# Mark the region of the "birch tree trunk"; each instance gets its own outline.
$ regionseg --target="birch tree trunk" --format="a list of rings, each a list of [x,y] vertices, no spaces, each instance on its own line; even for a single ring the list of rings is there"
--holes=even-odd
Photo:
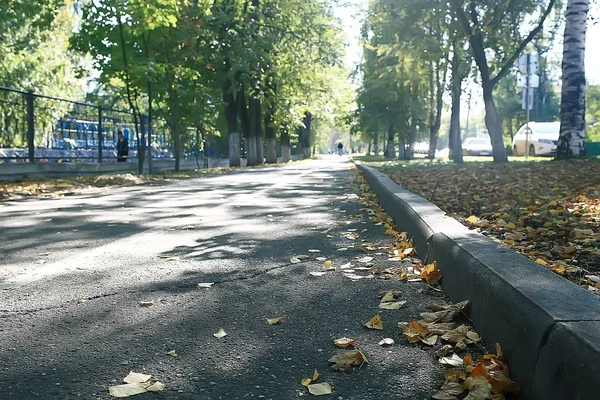
[[[564,37],[562,68],[562,87],[560,116],[561,122],[557,154],[557,159],[565,159],[585,156],[585,96],[586,88],[584,62],[587,14],[589,10],[589,0],[568,0],[566,12],[566,19]]]

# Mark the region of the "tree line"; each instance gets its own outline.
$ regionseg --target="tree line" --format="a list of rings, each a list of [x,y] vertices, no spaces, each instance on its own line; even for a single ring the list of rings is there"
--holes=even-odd
[[[70,98],[79,97],[88,89],[87,100],[113,107],[120,105],[133,114],[140,166],[145,162],[141,144],[148,142],[154,118],[161,117],[169,123],[177,170],[183,145],[199,141],[200,136],[228,142],[230,166],[240,165],[242,141],[248,165],[277,162],[277,148],[284,161],[289,161],[292,138],[305,158],[310,156],[315,134],[312,128],[318,122],[331,123],[341,117],[342,101],[336,103],[335,94],[345,73],[341,63],[344,47],[340,23],[333,15],[333,0],[102,0],[16,0],[9,3],[0,17],[0,25],[5,37],[0,46],[0,78],[4,84]],[[45,65],[44,58],[61,60],[57,65]],[[61,15],[68,23],[59,26]],[[43,54],[29,55],[32,50]],[[35,82],[42,78],[49,82]],[[55,41],[61,45],[52,48]]]
[[[585,87],[584,58],[586,21],[589,8],[589,1],[531,0],[371,0],[362,30],[364,57],[360,70],[362,80],[357,99],[357,108],[353,118],[353,132],[378,149],[381,142],[385,143],[384,155],[389,158],[396,157],[396,144],[399,158],[412,158],[416,137],[427,137],[430,146],[428,156],[435,156],[445,98],[450,98],[449,159],[462,163],[460,108],[466,80],[470,79],[481,87],[485,112],[485,124],[492,143],[494,162],[508,161],[504,141],[504,131],[513,132],[513,117],[521,105],[507,100],[507,92],[514,91],[515,77],[511,74],[520,55],[527,51],[539,55],[541,62],[540,87],[536,94],[534,113],[538,120],[548,120],[558,115],[547,75],[547,54],[560,26],[564,23],[562,74],[562,89],[560,115],[561,125],[557,158],[579,157],[585,155]]]

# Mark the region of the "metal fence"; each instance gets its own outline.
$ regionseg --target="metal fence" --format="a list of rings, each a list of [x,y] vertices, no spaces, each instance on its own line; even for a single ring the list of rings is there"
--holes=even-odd
[[[89,103],[83,103],[11,88],[0,86],[0,162],[85,162],[89,163],[116,162],[117,133],[120,129],[128,140],[130,149],[128,161],[137,163],[137,137],[132,113],[122,110],[107,108]],[[170,132],[165,120],[154,119],[151,142],[153,158],[164,159],[172,159]],[[142,143],[142,151],[147,151],[146,143]]]

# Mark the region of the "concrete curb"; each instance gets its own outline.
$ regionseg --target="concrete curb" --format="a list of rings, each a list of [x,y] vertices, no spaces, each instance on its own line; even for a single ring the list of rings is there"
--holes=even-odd
[[[600,298],[477,232],[472,231],[423,198],[403,189],[381,172],[356,162],[382,206],[401,228],[409,233],[421,257],[427,262],[436,261],[443,274],[442,288],[454,302],[470,299],[472,303],[468,313],[476,325],[477,330],[489,344],[500,343],[514,379],[521,384],[523,395],[528,398],[544,400],[596,399],[600,390]]]

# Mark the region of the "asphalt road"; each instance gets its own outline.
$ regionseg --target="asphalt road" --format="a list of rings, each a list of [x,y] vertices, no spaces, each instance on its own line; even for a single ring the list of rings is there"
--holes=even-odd
[[[365,241],[374,243],[388,239],[383,227],[371,223],[356,196],[355,171],[347,159],[336,156],[324,160],[297,162],[286,166],[244,170],[215,176],[124,188],[95,189],[59,200],[35,200],[5,203],[0,213],[0,399],[108,399],[107,386],[118,384],[131,371],[149,373],[166,385],[164,392],[140,394],[135,399],[294,399],[310,395],[299,382],[317,369],[321,375],[319,382],[331,382],[336,393],[322,398],[347,399],[427,399],[434,393],[444,371],[428,346],[407,343],[401,336],[396,322],[415,319],[428,303],[445,304],[443,296],[422,283],[408,283],[393,279],[348,279],[338,270],[316,278],[310,271],[323,271],[323,263],[315,257],[327,257],[337,267],[366,255],[351,248]],[[332,372],[327,359],[339,352],[331,340],[345,336],[355,338],[370,362],[349,372]],[[380,290],[400,290],[407,305],[397,311],[377,309]],[[364,324],[377,313],[383,318],[384,331],[365,329]],[[375,266],[390,267],[386,254],[373,254]],[[385,348],[377,345],[385,336],[397,340],[395,345]],[[300,253],[311,257],[295,265],[289,258]],[[266,318],[285,317],[279,325],[267,325]],[[350,230],[360,235],[354,241],[339,234]],[[311,228],[319,226],[331,229],[329,237]],[[223,327],[228,336],[218,339],[212,335]],[[216,282],[211,288],[198,288],[201,282]],[[140,307],[141,301],[153,301],[152,307]],[[165,354],[174,349],[178,357]]]

